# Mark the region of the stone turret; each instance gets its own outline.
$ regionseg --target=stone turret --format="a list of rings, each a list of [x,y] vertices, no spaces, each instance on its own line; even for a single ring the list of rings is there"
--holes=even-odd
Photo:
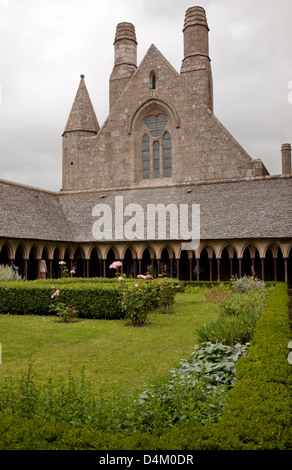
[[[189,8],[186,12],[183,31],[184,37],[184,57],[181,68],[181,74],[187,79],[189,83],[196,91],[211,111],[213,112],[213,87],[212,74],[209,55],[209,29],[204,8],[197,6]]]
[[[109,100],[110,112],[124,89],[137,68],[137,42],[134,24],[124,22],[117,24],[114,45],[114,67],[110,77],[110,95]]]
[[[81,79],[64,131],[62,136],[63,138],[62,152],[63,158],[63,173],[62,190],[68,190],[79,189],[79,168],[80,164],[79,151],[79,139],[82,137],[89,137],[96,136],[100,128],[97,118],[88,93],[84,79],[84,75],[81,75]]]

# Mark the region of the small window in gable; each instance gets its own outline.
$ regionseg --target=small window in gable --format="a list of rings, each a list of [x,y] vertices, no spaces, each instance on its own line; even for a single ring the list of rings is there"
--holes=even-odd
[[[157,84],[156,75],[154,71],[153,70],[150,74],[150,88],[154,90],[157,88]]]

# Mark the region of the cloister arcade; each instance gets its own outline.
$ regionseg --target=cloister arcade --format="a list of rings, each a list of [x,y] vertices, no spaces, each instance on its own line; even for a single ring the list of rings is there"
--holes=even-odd
[[[114,261],[119,259],[122,263],[122,271],[130,278],[151,271],[154,277],[164,272],[166,276],[175,277],[181,280],[228,280],[233,276],[251,275],[251,266],[253,266],[258,277],[265,281],[282,281],[292,285],[292,246],[291,242],[265,240],[215,241],[202,242],[196,251],[181,250],[181,243],[177,242],[164,243],[155,241],[150,243],[135,242],[131,244],[121,243],[83,243],[79,245],[71,243],[46,243],[39,241],[28,241],[9,239],[0,241],[0,264],[15,264],[19,269],[20,274],[26,279],[31,280],[39,278],[38,264],[40,259],[45,259],[48,271],[47,278],[57,278],[63,275],[58,261],[65,261],[69,270],[75,269],[75,277],[113,277],[116,273],[108,267]]]

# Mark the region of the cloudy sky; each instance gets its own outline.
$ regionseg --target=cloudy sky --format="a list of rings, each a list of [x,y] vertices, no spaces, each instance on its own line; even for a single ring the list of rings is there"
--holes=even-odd
[[[59,190],[61,186],[62,148],[62,134],[79,84],[80,74],[84,74],[87,87],[100,125],[105,121],[108,113],[108,98],[109,78],[113,65],[113,43],[116,25],[123,20],[135,24],[138,43],[138,64],[142,59],[152,42],[179,72],[183,55],[183,39],[182,30],[185,12],[191,6],[199,5],[206,9],[209,28],[210,53],[214,84],[214,112],[216,116],[253,158],[261,158],[271,174],[281,174],[281,143],[292,142],[292,0],[202,0],[197,3],[186,0],[0,0],[0,178],[52,190]]]

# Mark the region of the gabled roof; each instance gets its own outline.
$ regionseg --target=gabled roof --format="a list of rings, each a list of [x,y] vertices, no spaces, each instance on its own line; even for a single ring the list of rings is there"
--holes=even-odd
[[[126,188],[118,190],[61,192],[57,193],[10,182],[0,179],[0,198],[6,202],[0,205],[0,237],[5,238],[75,242],[96,242],[92,230],[96,219],[93,215],[93,208],[98,204],[107,204],[115,215],[116,196],[123,196],[123,208],[130,204],[140,204],[144,211],[146,224],[147,205],[161,203],[165,205],[172,204],[186,204],[191,208],[192,204],[200,204],[200,240],[275,238],[291,238],[292,228],[292,211],[290,202],[292,191],[292,176],[281,176],[246,178],[240,180],[207,182],[177,185],[166,187],[132,189]],[[172,240],[167,227],[167,240]],[[125,238],[113,241],[129,241]]]
[[[98,132],[100,128],[98,121],[96,117],[94,109],[90,98],[88,92],[84,79],[84,75],[81,75],[81,78],[78,90],[77,91],[75,99],[73,103],[69,117],[63,134],[67,132],[76,131]]]
[[[170,74],[175,77],[178,83],[183,83],[186,88],[190,93],[194,93],[198,101],[200,102],[199,95],[195,91],[190,89],[187,83],[180,73],[177,72],[177,71],[154,44],[152,43],[138,66],[135,72],[129,80],[127,84],[116,101],[111,113],[112,115],[114,112],[114,108],[118,107],[119,103],[123,103],[125,99],[124,96],[130,93],[133,93],[129,90],[135,90],[136,83],[141,75],[145,69],[157,69],[161,70],[164,68]],[[149,99],[149,94],[147,89],[147,95],[144,99]],[[140,101],[143,101],[143,96],[140,96]],[[151,65],[149,68],[149,63]]]

